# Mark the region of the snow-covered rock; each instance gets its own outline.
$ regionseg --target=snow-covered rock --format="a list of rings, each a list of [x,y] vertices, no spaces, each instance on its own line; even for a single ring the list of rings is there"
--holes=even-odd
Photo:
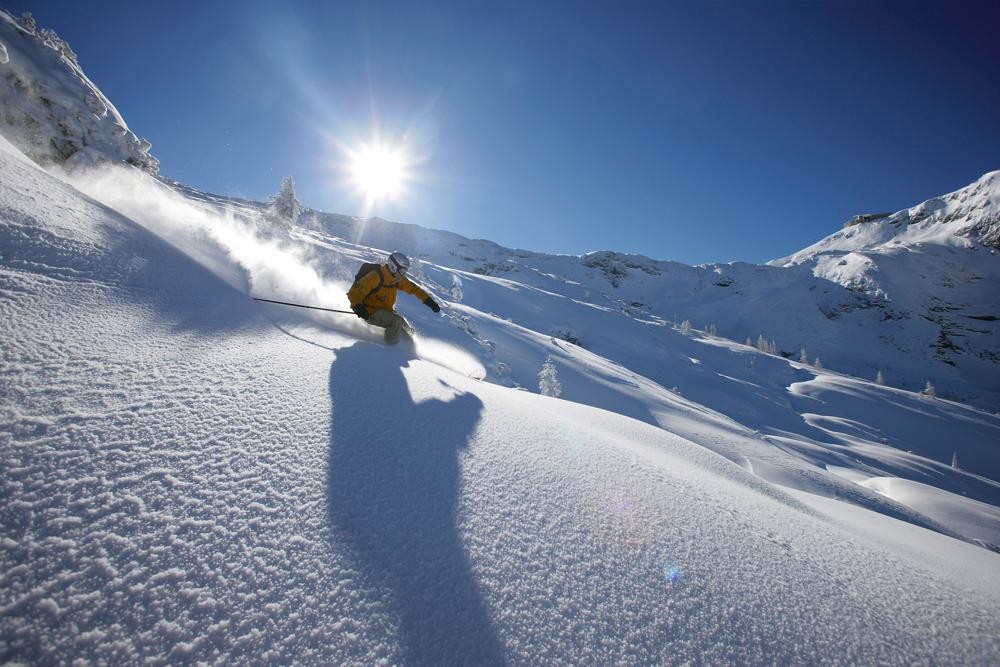
[[[32,20],[23,21],[23,26],[7,13],[0,10],[0,128],[3,134],[33,160],[41,164],[59,164],[71,167],[87,166],[103,162],[124,162],[156,174],[158,162],[149,152],[150,144],[130,131],[118,111],[82,71],[70,47],[50,30],[37,30]]]

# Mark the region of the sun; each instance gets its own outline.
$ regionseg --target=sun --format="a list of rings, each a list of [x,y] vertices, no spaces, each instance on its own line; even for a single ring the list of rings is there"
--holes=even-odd
[[[402,194],[407,176],[408,161],[404,149],[392,148],[378,144],[363,144],[358,150],[350,151],[349,171],[351,183],[370,201],[395,198]]]

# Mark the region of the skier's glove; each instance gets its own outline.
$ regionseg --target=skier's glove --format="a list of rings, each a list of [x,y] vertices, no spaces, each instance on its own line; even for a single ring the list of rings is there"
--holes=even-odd
[[[431,297],[429,297],[423,301],[424,305],[430,308],[433,312],[437,313],[440,312],[440,305]]]
[[[351,306],[352,310],[356,313],[359,318],[366,320],[369,318],[369,313],[366,307],[362,304],[357,304],[359,305]]]

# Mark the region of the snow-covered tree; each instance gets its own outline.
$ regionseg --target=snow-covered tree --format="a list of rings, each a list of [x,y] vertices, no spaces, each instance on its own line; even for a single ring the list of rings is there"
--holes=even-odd
[[[801,348],[800,353],[799,362],[803,364],[809,364],[809,359],[805,348]]]
[[[689,320],[684,320],[680,326],[680,332],[683,334],[690,334],[691,330],[691,324]]]
[[[62,56],[66,58],[74,64],[78,64],[77,56],[68,43],[57,35],[52,29],[42,29],[37,31],[37,35],[43,43],[59,52]]]
[[[923,394],[927,396],[932,398],[936,397],[936,390],[931,381],[927,381],[926,386],[923,392]]]
[[[819,356],[817,356],[812,364],[815,369],[819,370],[823,370],[824,368]]]
[[[718,336],[717,326],[714,324],[708,324],[705,329],[705,334],[712,336]]]
[[[541,370],[538,375],[539,381],[539,393],[546,396],[557,397],[561,396],[561,385],[558,379],[556,367],[550,355],[544,363]]]
[[[879,370],[876,375],[875,382],[877,385],[884,386],[885,382],[883,374],[881,370]]]
[[[36,31],[36,22],[33,16],[30,12],[24,12],[17,21],[20,26],[28,32],[33,33]]]
[[[751,337],[749,335],[745,341],[745,345],[749,347],[753,347],[754,345]]]
[[[957,457],[957,452],[953,452],[953,457],[951,463],[951,467],[954,469],[960,469]]]
[[[762,334],[759,336],[755,347],[760,351],[769,354],[777,354],[777,347],[775,341],[765,339]]]
[[[57,35],[56,31],[46,28],[38,28],[35,18],[30,12],[24,12],[19,18],[15,19],[16,23],[27,32],[35,34],[42,43],[58,52],[73,63],[77,65],[77,56],[68,43]]]
[[[293,180],[291,176],[286,176],[282,181],[281,188],[278,194],[271,198],[267,212],[267,218],[272,222],[288,225],[295,224],[303,208],[295,196]]]
[[[457,274],[452,274],[452,286],[450,291],[452,300],[456,302],[461,302],[463,298],[462,286],[462,282],[460,278]]]

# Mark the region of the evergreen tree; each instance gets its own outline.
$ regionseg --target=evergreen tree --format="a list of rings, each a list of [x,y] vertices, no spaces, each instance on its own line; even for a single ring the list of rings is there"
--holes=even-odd
[[[759,351],[769,354],[777,354],[777,348],[776,343],[772,340],[770,341],[764,338],[762,334],[758,338],[756,346]]]
[[[293,180],[291,176],[286,176],[282,181],[281,188],[278,194],[271,198],[267,212],[267,218],[272,222],[287,225],[295,224],[303,208],[295,196]]]
[[[17,21],[20,26],[28,32],[33,33],[36,31],[36,22],[31,12],[24,12]]]
[[[885,382],[882,371],[880,370],[879,370],[876,375],[875,382],[877,385],[884,386]]]
[[[818,355],[813,363],[813,367],[818,370],[822,370],[825,368],[824,367]]]
[[[799,362],[803,364],[807,364],[808,366],[809,361],[808,356],[806,351],[803,347],[800,351],[800,355]]]
[[[927,381],[926,386],[923,392],[923,394],[927,396],[932,398],[936,397],[936,389],[930,381]]]
[[[538,375],[539,381],[539,393],[546,396],[557,397],[561,396],[561,385],[558,379],[556,367],[550,355],[544,363],[541,370]]]

